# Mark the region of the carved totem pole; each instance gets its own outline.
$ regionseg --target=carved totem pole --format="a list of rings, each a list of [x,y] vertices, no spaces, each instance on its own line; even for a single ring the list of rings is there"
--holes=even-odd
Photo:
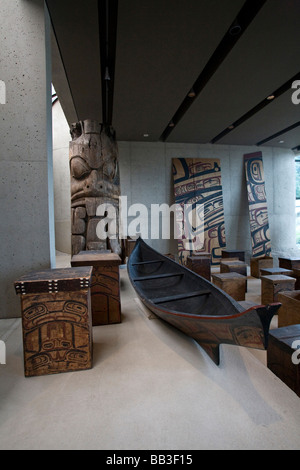
[[[120,188],[118,161],[118,151],[115,133],[112,127],[103,125],[93,120],[85,120],[73,125],[71,132],[72,140],[69,146],[71,185],[72,239],[72,256],[83,250],[109,250],[120,255],[121,249],[118,237],[119,202]],[[116,217],[116,238],[98,238],[96,230],[98,223],[108,214],[103,212],[99,215],[99,206],[104,207],[111,205],[115,209]]]

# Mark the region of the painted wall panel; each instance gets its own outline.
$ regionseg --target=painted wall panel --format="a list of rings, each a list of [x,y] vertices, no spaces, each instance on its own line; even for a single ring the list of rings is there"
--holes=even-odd
[[[195,159],[175,158],[172,160],[173,166],[173,175],[174,183],[175,203],[181,206],[184,213],[183,221],[185,222],[182,234],[178,239],[178,252],[180,261],[185,263],[187,256],[194,251],[211,252],[213,265],[219,264],[221,256],[221,251],[225,246],[225,234],[223,200],[220,160],[216,159]],[[190,223],[187,223],[188,216]]]
[[[248,199],[249,208],[250,228],[251,233],[252,253],[253,257],[256,257],[266,255],[270,255],[271,251],[271,245],[269,225],[268,215],[267,200],[265,186],[265,181],[262,155],[261,151],[249,154],[245,154],[244,157]]]

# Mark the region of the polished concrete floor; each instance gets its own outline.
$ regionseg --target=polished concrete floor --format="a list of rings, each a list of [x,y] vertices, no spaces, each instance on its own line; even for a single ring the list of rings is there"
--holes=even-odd
[[[152,318],[139,302],[128,280],[126,269],[121,269],[122,324],[93,327],[94,363],[92,369],[80,372],[72,372],[48,376],[25,378],[23,366],[22,332],[20,319],[0,320],[0,337],[6,346],[6,364],[0,364],[0,450],[34,449],[71,449],[136,450],[271,449],[300,449],[300,398],[266,367],[266,352],[249,350],[235,346],[221,346],[221,366],[216,366],[195,342],[157,319]],[[247,299],[260,303],[260,281],[249,277]],[[59,254],[57,267],[69,266],[69,257]],[[275,318],[271,328],[277,327]]]

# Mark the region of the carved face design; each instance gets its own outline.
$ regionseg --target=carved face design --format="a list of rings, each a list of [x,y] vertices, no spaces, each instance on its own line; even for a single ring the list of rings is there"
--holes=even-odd
[[[87,197],[117,197],[119,193],[118,166],[115,147],[105,133],[91,133],[83,134],[74,141],[70,143],[70,160],[71,184],[71,193],[72,201]]]

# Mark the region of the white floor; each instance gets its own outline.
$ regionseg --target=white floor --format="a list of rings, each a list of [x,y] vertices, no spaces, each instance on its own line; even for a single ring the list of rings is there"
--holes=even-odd
[[[31,378],[24,378],[21,319],[0,320],[0,337],[6,346],[6,364],[0,364],[0,450],[33,449],[70,449],[137,450],[254,449],[300,449],[300,398],[266,367],[266,353],[252,351],[234,346],[222,346],[221,365],[217,367],[195,342],[157,319],[150,319],[136,297],[128,279],[126,269],[121,269],[122,324],[93,327],[94,364],[91,370]],[[247,299],[259,302],[260,290],[260,280],[249,278]],[[69,257],[59,254],[57,267],[69,266]],[[271,327],[277,327],[275,319]]]

